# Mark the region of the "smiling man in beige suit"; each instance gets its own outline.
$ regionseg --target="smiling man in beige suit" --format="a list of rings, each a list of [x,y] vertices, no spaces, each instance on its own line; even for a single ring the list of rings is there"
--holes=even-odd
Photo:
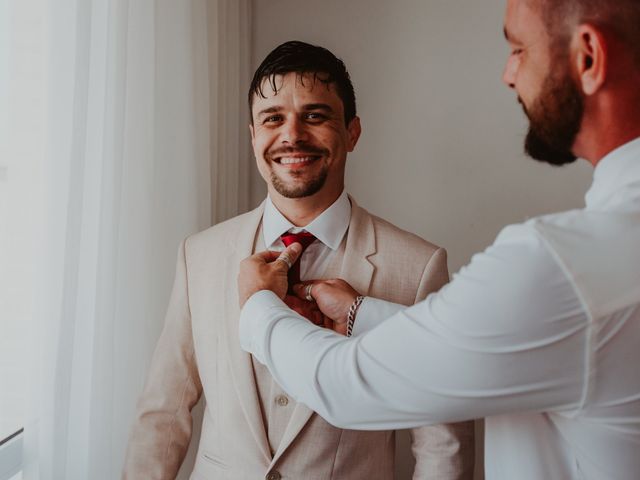
[[[342,278],[366,294],[410,306],[447,283],[446,251],[369,214],[344,192],[345,159],[358,142],[360,131],[353,88],[344,64],[328,50],[300,42],[287,42],[270,53],[256,72],[248,95],[252,115],[251,136],[258,167],[268,186],[268,197],[258,208],[186,239],[179,249],[176,278],[164,328],[154,355],[129,440],[123,479],[175,479],[191,440],[192,424],[191,410],[203,393],[206,403],[198,454],[191,479],[290,479],[303,480],[394,479],[394,431],[357,431],[336,429],[302,404],[296,404],[275,382],[265,367],[239,348],[238,332],[239,311],[236,278],[240,261],[255,251],[278,250],[295,240],[307,248],[290,273],[291,283],[311,278]],[[416,461],[414,478],[439,480],[472,479],[473,462],[473,426],[472,422],[419,428],[412,431],[412,448]],[[314,303],[287,296],[289,305],[316,323],[325,321]]]

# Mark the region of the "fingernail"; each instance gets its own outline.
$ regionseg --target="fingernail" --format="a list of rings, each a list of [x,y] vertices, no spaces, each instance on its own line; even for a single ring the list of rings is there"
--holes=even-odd
[[[301,244],[296,242],[297,243],[295,243],[291,245],[291,249],[296,253],[299,253],[302,249],[302,248]]]

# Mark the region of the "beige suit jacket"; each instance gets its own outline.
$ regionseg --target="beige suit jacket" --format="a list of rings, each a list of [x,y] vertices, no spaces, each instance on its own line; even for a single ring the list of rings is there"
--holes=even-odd
[[[175,478],[189,445],[192,428],[191,410],[204,392],[206,404],[197,458],[191,480],[227,479],[231,480],[250,479],[392,479],[394,468],[394,431],[371,432],[344,430],[333,427],[301,403],[295,406],[277,451],[271,452],[261,410],[251,357],[239,348],[238,329],[239,308],[236,281],[240,261],[251,254],[262,217],[264,204],[256,209],[187,238],[179,249],[176,277],[164,328],[155,351],[129,439],[123,479],[158,480]],[[368,213],[352,200],[352,213],[339,275],[361,293],[408,305],[422,299],[448,281],[445,251]],[[414,478],[443,479],[471,479],[473,467],[473,423],[466,423],[414,428],[412,449],[417,460]]]

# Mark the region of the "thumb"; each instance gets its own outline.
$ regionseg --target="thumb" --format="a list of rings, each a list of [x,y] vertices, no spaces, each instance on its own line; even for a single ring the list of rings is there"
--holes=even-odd
[[[284,252],[288,254],[292,264],[296,262],[301,254],[302,252],[302,248],[301,244],[296,242],[287,247]]]
[[[275,268],[279,269],[286,273],[291,266],[296,262],[302,250],[302,246],[298,243],[294,243],[286,248],[286,249],[279,254],[276,260],[283,260],[281,261],[275,262]]]

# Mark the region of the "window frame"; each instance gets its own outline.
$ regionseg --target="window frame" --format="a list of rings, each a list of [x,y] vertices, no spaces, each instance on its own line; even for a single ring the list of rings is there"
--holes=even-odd
[[[20,429],[7,437],[0,440],[0,480],[10,480],[23,470],[23,439],[24,429],[20,427]]]

